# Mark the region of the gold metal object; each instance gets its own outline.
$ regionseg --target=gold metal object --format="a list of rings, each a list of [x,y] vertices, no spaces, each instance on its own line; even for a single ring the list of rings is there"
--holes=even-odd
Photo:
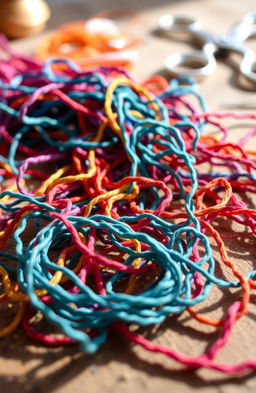
[[[46,23],[50,16],[50,10],[48,6],[44,0],[0,0],[0,32],[4,33],[10,38],[19,38],[31,35],[36,33],[40,31],[44,28]]]

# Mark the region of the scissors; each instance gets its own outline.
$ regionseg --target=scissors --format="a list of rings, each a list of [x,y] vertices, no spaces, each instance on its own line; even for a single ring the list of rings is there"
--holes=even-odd
[[[217,65],[215,56],[218,51],[236,52],[242,56],[242,60],[239,66],[240,73],[248,80],[256,85],[256,58],[254,52],[245,46],[244,42],[251,37],[256,35],[256,13],[251,13],[244,16],[242,20],[237,24],[226,34],[217,34],[211,33],[201,30],[201,25],[200,21],[191,17],[183,17],[168,15],[164,15],[160,18],[159,23],[160,32],[167,36],[177,34],[184,33],[200,43],[201,50],[199,50],[184,54],[174,54],[167,57],[165,61],[165,68],[171,74],[177,76],[189,76],[199,81],[201,81],[205,76],[209,75],[215,71]]]

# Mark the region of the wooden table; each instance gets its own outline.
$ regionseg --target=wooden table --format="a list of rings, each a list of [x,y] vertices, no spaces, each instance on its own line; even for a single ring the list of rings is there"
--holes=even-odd
[[[152,355],[137,347],[128,344],[119,337],[111,336],[106,345],[94,356],[87,356],[79,352],[77,347],[51,349],[35,345],[19,330],[10,337],[0,340],[0,393],[79,392],[96,393],[101,392],[112,393],[159,392],[184,393],[193,391],[226,393],[241,392],[256,392],[256,377],[252,374],[236,377],[225,376],[215,372],[205,370],[191,371],[183,371],[180,366],[160,355]],[[211,31],[224,32],[246,13],[255,11],[256,0],[168,0],[119,0],[117,5],[114,1],[93,0],[95,1],[48,1],[52,7],[52,17],[49,22],[47,31],[39,36],[12,42],[12,46],[29,54],[42,36],[56,27],[68,21],[86,18],[105,9],[128,9],[143,11],[143,20],[136,33],[142,38],[143,42],[140,48],[140,56],[133,70],[133,75],[139,80],[161,71],[165,56],[177,50],[190,49],[189,45],[182,42],[169,41],[158,37],[154,32],[159,16],[166,12],[178,15],[184,14],[200,18],[204,23],[205,28]],[[240,87],[236,70],[237,58],[231,60],[223,60],[218,63],[218,70],[202,84],[201,90],[212,110],[255,109],[255,92]],[[170,346],[189,355],[198,354],[206,348],[210,340],[214,340],[217,336],[214,329],[193,323],[186,312],[179,316],[172,316],[160,327],[143,329],[144,334],[155,342]],[[229,346],[222,351],[217,360],[224,362],[237,362],[241,359],[256,358],[255,343],[255,306],[252,305],[249,316],[240,321],[236,326]],[[253,240],[239,240],[228,241],[229,256],[242,266],[255,266],[256,261]],[[219,293],[212,294],[219,303],[218,309],[210,311],[212,316],[220,317],[224,311],[227,301],[223,301]]]

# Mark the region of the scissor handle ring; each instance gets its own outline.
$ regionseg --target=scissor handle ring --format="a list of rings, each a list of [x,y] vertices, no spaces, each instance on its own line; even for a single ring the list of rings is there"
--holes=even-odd
[[[247,14],[243,17],[243,18],[241,22],[243,24],[247,24],[248,26],[248,24],[252,26],[256,26],[256,13],[249,13]]]
[[[192,17],[175,16],[168,14],[161,16],[159,20],[159,28],[164,32],[169,33],[167,32],[178,33],[196,31],[200,29],[201,25],[201,22],[196,19]]]
[[[168,72],[172,75],[177,76],[189,76],[199,81],[203,79],[204,77],[209,75],[215,71],[216,67],[216,61],[214,56],[209,56],[204,53],[200,51],[196,51],[186,54],[176,54],[168,56],[165,61],[165,67]]]
[[[256,57],[253,51],[249,50],[245,53],[245,54],[241,64],[240,67],[240,71],[243,76],[248,80],[254,84],[256,84]]]

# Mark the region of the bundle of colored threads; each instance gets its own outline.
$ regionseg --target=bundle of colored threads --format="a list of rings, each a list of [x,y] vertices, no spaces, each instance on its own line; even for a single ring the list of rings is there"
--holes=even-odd
[[[42,40],[37,47],[35,53],[40,60],[46,60],[50,57],[59,57],[71,59],[77,63],[81,68],[86,69],[93,67],[104,66],[119,66],[129,68],[137,57],[137,47],[141,40],[132,33],[137,26],[141,19],[139,14],[129,11],[111,11],[98,14],[91,18],[85,21],[69,23],[61,27]],[[121,29],[119,26],[120,21],[126,21]]]
[[[94,353],[106,340],[111,330],[150,351],[162,353],[189,368],[205,367],[223,372],[234,373],[256,368],[256,360],[233,365],[216,363],[214,359],[221,348],[227,343],[234,323],[247,313],[251,293],[255,288],[254,271],[244,274],[229,257],[224,242],[215,223],[222,216],[231,223],[236,221],[243,227],[246,236],[255,236],[255,210],[249,208],[242,198],[245,193],[255,193],[255,151],[248,151],[244,146],[255,133],[255,129],[249,130],[237,144],[229,142],[229,130],[220,122],[224,118],[256,120],[254,114],[208,113],[203,99],[191,81],[173,80],[170,84],[159,75],[141,84],[135,82],[120,68],[100,68],[85,72],[69,60],[52,59],[42,65],[33,60],[10,51],[5,41],[1,38],[2,49],[9,51],[10,59],[1,61],[0,103],[1,131],[0,258],[0,271],[3,287],[0,300],[18,308],[14,320],[0,331],[1,337],[11,334],[19,324],[32,339],[48,345],[80,344],[80,348],[87,353]],[[200,323],[213,326],[220,331],[218,340],[201,356],[190,357],[149,341],[134,330],[134,326],[144,326],[162,323],[168,316],[186,311]],[[202,303],[216,286],[220,290],[233,288],[229,295],[233,303],[221,320],[214,320],[196,311],[196,306]],[[37,312],[62,331],[62,335],[49,335],[41,332],[33,322],[33,317]],[[212,244],[217,245],[219,255],[217,259],[212,256]],[[217,136],[207,133],[212,126],[218,132]],[[210,172],[204,170],[206,162],[213,168]],[[217,272],[216,263],[222,267],[222,273]]]

